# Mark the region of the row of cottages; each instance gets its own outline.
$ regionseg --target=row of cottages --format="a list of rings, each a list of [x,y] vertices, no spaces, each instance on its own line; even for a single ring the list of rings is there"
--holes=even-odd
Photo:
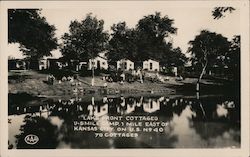
[[[142,64],[142,68],[143,70],[152,71],[160,71],[160,65],[158,61],[150,59],[143,61]],[[128,59],[122,59],[118,61],[117,62],[117,69],[121,69],[126,71],[130,70],[134,70],[135,68],[135,63],[132,61]]]
[[[65,60],[58,58],[60,59],[47,59],[47,63],[46,64],[46,60],[42,60],[41,59],[40,64],[43,68],[39,68],[39,70],[46,69],[50,69],[53,67],[57,69],[62,69],[68,67],[75,69],[77,71],[85,69],[91,70],[93,66],[96,69],[103,69],[107,70],[108,68],[108,61],[106,57],[105,56],[105,52],[101,53],[99,53],[99,55],[93,59],[89,59],[88,61],[70,60],[69,62],[63,61]]]
[[[9,60],[9,68],[10,70],[19,69],[34,69],[39,70],[52,69],[56,70],[57,69],[72,68],[76,70],[77,71],[85,69],[90,70],[91,70],[93,66],[95,69],[101,69],[108,70],[109,67],[108,60],[105,55],[105,52],[101,52],[103,53],[99,53],[99,55],[93,59],[89,59],[88,61],[71,60],[68,62],[65,61],[61,58],[57,59],[53,58],[41,59],[37,62],[38,61],[29,61],[29,62],[19,59],[15,59]],[[154,71],[160,71],[160,66],[158,61],[150,59],[144,61],[139,65],[141,66],[143,70]],[[135,63],[132,61],[128,59],[121,59],[116,62],[116,67],[117,69],[121,69],[125,71],[134,70],[135,68]]]

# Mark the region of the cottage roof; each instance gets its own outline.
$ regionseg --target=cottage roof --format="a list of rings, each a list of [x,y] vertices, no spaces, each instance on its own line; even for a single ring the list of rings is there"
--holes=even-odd
[[[124,58],[117,61],[127,61],[135,63],[129,59]]]
[[[158,62],[159,64],[160,61],[153,59],[149,58],[151,59],[144,60],[143,62],[148,61]]]
[[[105,60],[106,60],[108,59],[104,56],[98,55],[96,56],[99,57]]]

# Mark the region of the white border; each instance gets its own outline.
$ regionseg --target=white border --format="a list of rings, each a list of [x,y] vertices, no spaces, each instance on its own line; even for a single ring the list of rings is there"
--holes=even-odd
[[[79,156],[98,157],[102,156],[103,157],[139,157],[137,156],[147,157],[168,156],[175,157],[179,156],[206,157],[218,156],[221,157],[245,157],[249,156],[249,118],[250,120],[249,113],[249,1],[246,0],[242,1],[166,1],[172,7],[204,7],[225,6],[229,6],[231,5],[235,7],[240,8],[241,12],[240,22],[241,30],[241,148],[237,149],[164,149],[54,149],[50,150],[46,149],[40,150],[8,150],[8,123],[7,121],[8,115],[7,111],[8,107],[8,82],[7,59],[8,55],[6,51],[7,45],[7,8],[49,8],[53,9],[60,8],[80,8],[86,1],[34,1],[1,1],[0,5],[1,9],[0,17],[1,19],[0,58],[1,59],[0,64],[0,97],[1,103],[0,107],[1,115],[0,113],[1,129],[1,145],[0,149],[1,153],[0,156],[7,157],[27,157],[31,156],[42,157],[46,156],[61,157],[74,157]],[[101,4],[107,1],[88,1],[91,3]],[[123,1],[110,1],[113,3],[123,3]],[[138,4],[146,1],[136,1]]]

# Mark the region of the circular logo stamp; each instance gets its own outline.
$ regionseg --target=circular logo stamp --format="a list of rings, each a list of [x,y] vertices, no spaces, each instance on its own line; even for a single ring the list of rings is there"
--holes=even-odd
[[[39,140],[38,136],[33,134],[28,134],[30,135],[27,135],[24,139],[26,143],[32,145],[36,144]]]

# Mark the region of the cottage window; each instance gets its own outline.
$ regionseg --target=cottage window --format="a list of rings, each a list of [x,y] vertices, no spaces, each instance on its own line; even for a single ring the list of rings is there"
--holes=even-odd
[[[154,69],[153,68],[153,64],[151,62],[150,64],[150,70]]]
[[[125,62],[124,65],[124,69],[127,69],[127,62]]]

